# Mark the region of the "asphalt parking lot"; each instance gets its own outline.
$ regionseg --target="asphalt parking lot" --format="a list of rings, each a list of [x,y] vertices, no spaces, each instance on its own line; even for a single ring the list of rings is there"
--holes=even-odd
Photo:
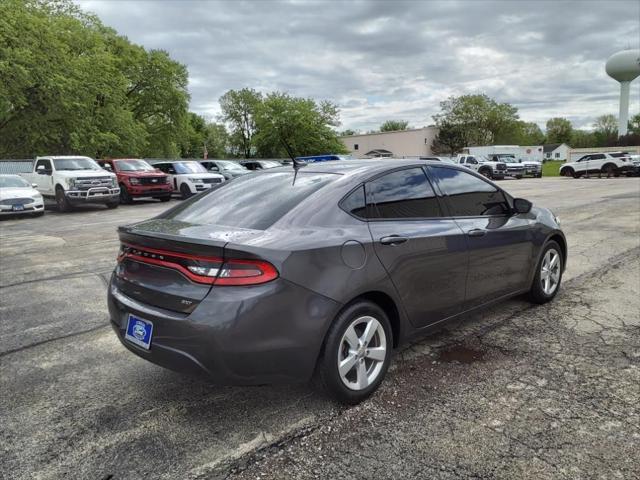
[[[50,209],[43,218],[0,220],[0,477],[16,479],[271,478],[640,478],[640,178],[590,179],[543,178],[503,181],[502,186],[513,194],[551,208],[560,218],[569,243],[569,261],[561,292],[553,303],[535,307],[518,298],[468,318],[396,354],[394,366],[379,392],[372,399],[354,408],[337,407],[307,385],[242,388],[220,387],[156,367],[132,355],[121,346],[109,326],[105,301],[107,283],[118,249],[116,226],[150,217],[169,207],[159,203],[127,205],[112,211],[99,207],[63,214]]]

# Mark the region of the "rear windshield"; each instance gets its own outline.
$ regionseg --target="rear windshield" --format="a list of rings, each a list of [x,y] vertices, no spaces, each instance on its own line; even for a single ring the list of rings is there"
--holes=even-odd
[[[319,173],[311,172],[307,173],[299,172],[294,180],[294,171],[286,172],[267,173],[246,175],[225,183],[201,196],[195,197],[165,214],[165,218],[196,224],[214,224],[242,228],[264,230],[309,196],[339,176],[335,174]]]

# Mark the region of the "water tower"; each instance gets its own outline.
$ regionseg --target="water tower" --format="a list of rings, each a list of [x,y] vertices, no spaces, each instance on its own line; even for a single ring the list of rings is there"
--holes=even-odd
[[[627,135],[629,107],[630,83],[640,75],[640,49],[630,49],[621,51],[614,54],[606,61],[606,73],[611,77],[620,83],[620,100],[618,124],[618,136]]]

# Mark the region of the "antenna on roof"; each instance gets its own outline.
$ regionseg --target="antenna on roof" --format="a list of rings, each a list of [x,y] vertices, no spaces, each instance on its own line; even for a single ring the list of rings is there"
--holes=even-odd
[[[299,168],[306,166],[307,164],[305,161],[297,159],[294,155],[292,149],[280,131],[279,130],[280,135],[280,139],[288,154],[292,161],[293,168],[297,170]]]

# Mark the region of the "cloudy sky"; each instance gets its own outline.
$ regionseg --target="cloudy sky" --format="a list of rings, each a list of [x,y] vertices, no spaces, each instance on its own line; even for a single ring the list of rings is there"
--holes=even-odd
[[[376,128],[386,119],[406,119],[414,127],[432,124],[431,116],[439,111],[439,102],[451,95],[482,93],[517,106],[523,119],[543,125],[552,116],[566,116],[578,127],[589,127],[597,115],[617,112],[618,84],[604,73],[604,61],[617,50],[640,47],[640,4],[639,0],[552,1],[347,1],[265,0],[243,1],[170,1],[77,0],[83,8],[97,14],[106,23],[137,44],[167,50],[173,58],[187,65],[190,76],[191,109],[212,119],[219,113],[218,99],[226,90],[251,87],[264,92],[279,90],[298,96],[329,99],[340,105],[343,127],[364,130]],[[640,110],[640,79],[632,85],[631,114]]]

